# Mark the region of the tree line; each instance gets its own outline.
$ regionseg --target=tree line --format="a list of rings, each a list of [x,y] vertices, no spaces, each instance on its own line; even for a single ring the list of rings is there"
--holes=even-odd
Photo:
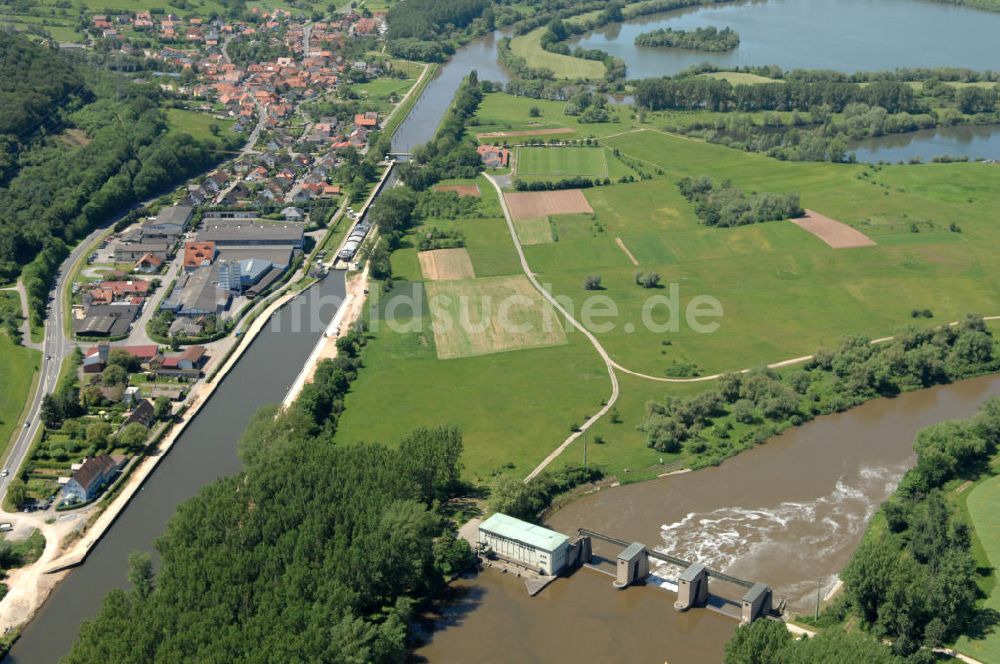
[[[794,111],[807,111],[822,104],[835,112],[841,112],[850,103],[860,103],[882,107],[889,113],[910,112],[918,113],[928,109],[920,103],[912,87],[905,82],[885,80],[863,86],[859,83],[836,80],[806,81],[787,79],[783,82],[746,84],[732,84],[722,79],[687,76],[640,80],[635,85],[635,99],[638,106],[650,110],[706,110],[715,112]]]
[[[721,30],[713,26],[709,26],[691,31],[669,28],[664,28],[642,33],[635,38],[634,43],[639,46],[673,48],[717,52],[731,51],[737,48],[740,43],[739,34],[728,27]]]
[[[981,316],[969,316],[957,325],[926,329],[907,325],[889,342],[874,345],[866,336],[846,336],[836,348],[820,349],[802,369],[783,374],[761,367],[744,374],[726,374],[719,378],[715,388],[688,399],[672,398],[648,403],[646,416],[640,427],[647,434],[647,444],[658,451],[678,454],[684,452],[694,467],[713,464],[763,441],[790,426],[797,426],[819,415],[842,411],[877,397],[894,395],[1000,370],[1000,349]]]
[[[683,196],[690,202],[695,203],[695,213],[702,223],[709,226],[730,227],[770,221],[783,220],[801,216],[805,213],[800,204],[798,194],[778,194],[762,192],[745,193],[729,181],[717,184],[709,176],[703,176],[697,179],[686,177],[679,181],[678,187]]]

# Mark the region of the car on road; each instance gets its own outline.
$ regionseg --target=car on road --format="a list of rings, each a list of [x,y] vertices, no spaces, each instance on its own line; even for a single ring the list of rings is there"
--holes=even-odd
[[[9,470],[7,469],[3,469],[1,473],[0,471],[0,477],[7,477],[9,474]]]
[[[30,422],[25,422],[23,426],[25,428],[29,428],[30,424]]]

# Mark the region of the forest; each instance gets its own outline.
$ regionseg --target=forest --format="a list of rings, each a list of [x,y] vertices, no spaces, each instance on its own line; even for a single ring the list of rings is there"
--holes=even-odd
[[[673,48],[717,52],[732,51],[740,45],[740,38],[738,33],[727,27],[720,30],[712,26],[688,31],[670,28],[664,28],[643,33],[635,37],[635,44],[639,46]]]
[[[47,293],[56,268],[68,252],[67,246],[137,202],[154,195],[217,162],[232,144],[220,145],[216,138],[199,142],[184,133],[168,133],[159,88],[116,80],[115,75],[87,66],[72,66],[57,54],[16,35],[0,34],[0,61],[7,62],[8,57],[28,68],[37,60],[52,69],[51,78],[57,82],[71,76],[75,87],[67,91],[64,85],[49,86],[59,98],[72,100],[60,108],[56,97],[52,97],[53,107],[40,124],[32,121],[32,105],[19,104],[18,75],[1,83],[12,92],[2,98],[0,117],[23,118],[6,126],[20,131],[16,159],[7,169],[0,190],[0,281],[11,281],[23,268],[34,324],[40,324]]]

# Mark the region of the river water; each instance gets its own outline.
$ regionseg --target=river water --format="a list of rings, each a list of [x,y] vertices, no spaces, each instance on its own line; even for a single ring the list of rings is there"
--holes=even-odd
[[[583,497],[550,516],[548,526],[571,535],[581,526],[623,539],[637,541],[685,559],[696,560],[744,579],[766,583],[797,612],[812,612],[818,588],[824,596],[858,544],[871,516],[915,459],[911,447],[917,431],[935,422],[971,416],[986,398],[1000,395],[1000,376],[990,376],[868,403],[845,413],[823,417],[789,431],[714,468],[608,489]],[[671,608],[676,595],[653,585],[613,591],[610,577],[586,568],[554,583],[533,599],[528,597],[522,582],[491,569],[457,585],[455,601],[442,612],[428,643],[416,653],[431,662],[475,661],[482,662],[540,661],[549,662],[717,662],[737,621],[703,609],[678,614]],[[615,548],[598,543],[595,552],[609,559],[617,555]]]

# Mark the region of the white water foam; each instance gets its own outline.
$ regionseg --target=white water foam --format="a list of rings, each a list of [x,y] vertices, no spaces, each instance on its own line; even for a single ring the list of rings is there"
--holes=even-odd
[[[818,578],[824,594],[836,581],[838,569],[832,569],[829,559],[839,553],[842,557],[855,547],[867,523],[878,507],[894,489],[906,468],[906,463],[893,467],[863,467],[849,477],[841,476],[829,492],[811,501],[799,502],[783,502],[777,505],[750,508],[726,507],[703,513],[690,513],[678,522],[661,526],[662,552],[687,560],[699,562],[725,572],[735,565],[742,570],[754,570],[756,562],[783,561],[782,578],[752,579],[769,583],[793,604],[802,604],[816,595]],[[658,572],[665,577],[672,576],[665,567]]]

